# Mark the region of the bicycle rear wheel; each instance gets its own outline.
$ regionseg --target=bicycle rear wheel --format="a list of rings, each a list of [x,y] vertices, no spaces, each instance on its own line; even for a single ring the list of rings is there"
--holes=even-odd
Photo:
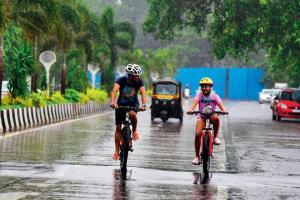
[[[210,139],[209,134],[205,134],[203,139],[203,143],[202,160],[203,168],[204,178],[205,176],[208,180],[209,175],[210,165],[210,158],[209,151],[210,143]]]
[[[127,166],[128,152],[130,149],[131,131],[129,127],[124,127],[121,132],[122,138],[122,142],[120,154],[120,167],[121,171],[122,179],[126,179],[127,170]]]

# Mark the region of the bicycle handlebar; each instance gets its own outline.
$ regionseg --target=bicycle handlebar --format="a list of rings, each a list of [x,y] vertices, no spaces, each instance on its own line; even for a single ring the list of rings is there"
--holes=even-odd
[[[122,109],[128,112],[131,110],[132,110],[136,112],[144,111],[146,110],[143,110],[137,107],[125,106],[119,106],[115,109]]]
[[[211,113],[207,114],[209,113],[205,113],[198,111],[191,111],[193,112],[188,112],[186,113],[190,115],[197,114],[210,115],[214,114],[221,115],[227,115],[230,113],[221,111],[215,111]]]

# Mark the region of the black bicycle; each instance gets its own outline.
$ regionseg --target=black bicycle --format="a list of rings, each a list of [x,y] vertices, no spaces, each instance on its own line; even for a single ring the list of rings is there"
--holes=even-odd
[[[120,155],[120,167],[122,179],[126,179],[127,169],[127,165],[128,153],[129,151],[133,152],[132,139],[131,134],[132,136],[131,124],[128,113],[132,110],[136,112],[143,111],[136,107],[124,106],[118,106],[117,110],[118,109],[121,109],[125,111],[126,111],[126,118],[124,122],[123,121],[123,126],[121,130],[121,134]]]
[[[205,126],[202,130],[202,134],[200,142],[200,157],[203,168],[204,177],[202,181],[202,183],[203,183],[207,182],[209,178],[210,168],[210,158],[212,157],[213,149],[213,127],[211,123],[210,122],[210,116],[214,114],[221,115],[227,115],[228,113],[229,112],[215,111],[211,111],[211,109],[203,109],[203,112],[195,111],[191,112],[187,112],[187,114],[191,114],[189,115],[196,114],[196,115],[200,114],[204,117],[206,121],[206,125]]]

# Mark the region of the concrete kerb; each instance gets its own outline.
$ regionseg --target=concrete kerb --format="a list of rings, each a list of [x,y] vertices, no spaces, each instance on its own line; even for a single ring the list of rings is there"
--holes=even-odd
[[[50,122],[49,114],[49,110],[48,106],[45,106],[44,109],[45,120],[45,124],[51,123]]]
[[[48,108],[49,121],[50,123],[54,123],[54,122],[53,115],[54,117],[53,112],[52,105],[49,105]]]
[[[15,125],[13,117],[13,113],[12,109],[8,109],[7,115],[9,120],[8,119],[9,123],[9,131],[14,131],[15,129]]]
[[[28,115],[27,114],[27,108],[22,108],[23,121],[24,127],[25,129],[25,127],[29,127]]]
[[[36,111],[37,110],[36,107],[32,107],[31,110],[33,121],[33,125],[36,126],[38,125],[36,114],[37,114]]]
[[[19,116],[18,109],[14,109],[12,110],[13,114],[13,117],[15,121],[15,129],[18,130],[20,129]]]
[[[23,112],[22,108],[18,108],[17,111],[18,109],[18,113],[19,119],[20,129],[23,129],[25,125],[24,123]]]

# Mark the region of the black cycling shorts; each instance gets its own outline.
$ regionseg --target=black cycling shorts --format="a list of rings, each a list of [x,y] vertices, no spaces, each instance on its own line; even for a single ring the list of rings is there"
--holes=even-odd
[[[123,124],[123,123],[126,119],[126,111],[122,109],[115,109],[115,123],[116,125],[120,125]]]

